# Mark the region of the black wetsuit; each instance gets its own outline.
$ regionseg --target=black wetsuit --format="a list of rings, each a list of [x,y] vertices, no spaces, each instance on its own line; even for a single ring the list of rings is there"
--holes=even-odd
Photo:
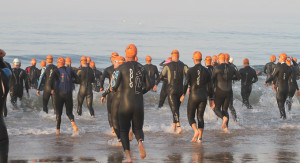
[[[41,73],[39,69],[37,68],[35,67],[37,66],[30,66],[25,69],[27,73],[28,77],[29,88],[30,87],[31,89],[31,87],[35,89],[37,88],[40,74]]]
[[[267,63],[264,67],[264,70],[263,70],[266,75],[267,73],[267,79],[270,78],[270,77],[274,70],[276,66],[277,65],[273,62],[271,62]],[[272,81],[269,81],[269,82],[265,84],[270,85],[272,84]]]
[[[164,77],[161,89],[159,102],[158,107],[158,108],[162,107],[164,103],[166,98],[167,98],[168,94],[168,88],[167,83],[168,85],[168,81],[167,77]],[[160,66],[163,66],[164,68],[165,64],[164,65],[165,61],[164,60],[161,64],[160,62]]]
[[[209,96],[211,100],[213,97],[213,89],[211,79],[211,75],[208,69],[204,67],[200,64],[198,64],[193,67],[189,69],[187,73],[183,91],[184,95],[185,94],[188,88],[189,85],[190,87],[190,93],[188,102],[187,111],[188,120],[190,125],[196,123],[195,119],[194,119],[196,111],[197,111],[198,128],[204,128],[204,121],[203,117],[205,109],[207,102],[207,97]]]
[[[289,88],[288,99],[287,97],[286,103],[288,107],[289,112],[290,111],[292,106],[293,101],[292,98],[294,97],[296,90],[299,90],[297,82],[297,79],[299,75],[298,72],[298,64],[294,61],[293,60],[293,65],[290,66],[291,70],[292,68],[292,73],[290,77],[288,82]]]
[[[52,79],[55,80],[55,87],[52,89],[55,91],[56,99],[56,125],[57,129],[60,129],[62,110],[63,112],[63,107],[65,104],[66,109],[66,113],[71,122],[75,121],[74,120],[73,109],[73,98],[72,93],[73,87],[72,89],[73,82],[78,83],[78,77],[74,71],[70,68],[64,66],[59,68],[53,73],[57,76],[56,77]]]
[[[243,104],[249,109],[252,109],[252,107],[249,102],[249,98],[252,90],[252,84],[258,81],[257,74],[256,76],[256,71],[252,68],[250,66],[246,66],[246,67],[240,69],[239,72],[241,76],[241,95],[243,100]]]
[[[8,160],[9,139],[8,137],[7,130],[2,114],[4,106],[4,105],[6,102],[7,95],[9,91],[9,79],[12,73],[8,66],[4,63],[3,58],[0,58],[0,114],[1,112],[0,117],[0,162],[6,163]]]
[[[278,63],[275,68],[272,74],[271,74],[269,78],[267,78],[266,83],[267,83],[274,80],[275,78],[277,84],[276,95],[277,102],[279,109],[281,117],[280,118],[286,119],[285,106],[284,107],[289,91],[289,87],[288,82],[292,73],[292,69],[284,63]]]
[[[176,62],[172,62],[167,64],[164,68],[160,75],[159,79],[157,81],[156,85],[165,77],[167,77],[168,83],[168,99],[169,103],[173,116],[173,123],[178,123],[179,121],[179,110],[181,102],[180,103],[180,98],[183,93],[183,81],[184,77],[187,72],[188,68],[185,64],[180,61]]]
[[[101,86],[100,82],[101,80],[102,72],[98,70],[95,68],[92,69],[94,74],[95,80],[95,81],[92,85],[94,91],[96,92],[100,92],[100,88]]]
[[[78,107],[77,111],[78,115],[82,116],[82,106],[85,96],[86,98],[87,106],[89,110],[91,116],[94,116],[93,101],[93,96],[92,83],[96,82],[95,81],[95,79],[93,71],[90,67],[81,67],[80,70],[78,70],[77,74],[79,78],[80,82],[80,87],[78,93]]]
[[[211,76],[212,76],[212,75],[214,68],[213,66],[209,65],[208,64],[207,68]]]
[[[213,62],[213,67],[215,67],[219,65],[218,62]]]
[[[2,112],[4,117],[7,117],[7,109],[6,102],[5,102],[3,107],[3,111]],[[4,65],[5,63],[7,68],[8,67],[11,72],[12,70],[11,66],[8,62],[4,61]],[[7,101],[7,98],[4,99]],[[1,115],[1,111],[0,113]]]
[[[112,73],[113,75],[114,70],[114,66],[112,65],[110,66],[105,69],[104,68],[103,75],[101,77],[100,84],[100,88],[104,88],[104,84],[105,78],[108,78],[109,79],[109,83],[111,83]],[[110,127],[112,127],[113,126],[112,121],[111,108],[114,94],[113,93],[109,93],[108,95],[107,93],[107,100],[106,98],[107,104],[108,119]]]
[[[144,109],[143,94],[144,94],[151,89],[151,82],[144,67],[136,61],[130,61],[123,64],[116,69],[115,80],[112,84],[112,88],[114,92],[120,89],[120,106],[118,111],[118,115],[120,128],[120,134],[121,140],[124,150],[130,150],[129,138],[128,136],[131,124],[132,124],[132,129],[135,136],[138,141],[143,141],[144,139],[143,125],[144,121]]]
[[[159,72],[158,71],[157,66],[156,66],[152,64],[148,64],[144,65],[144,66],[151,81],[151,85],[152,87],[154,86],[156,81],[159,76]]]
[[[230,111],[234,121],[236,122],[237,120],[237,116],[236,111],[233,105],[233,94],[232,92],[231,99],[229,105],[229,109]],[[228,65],[232,66],[237,72],[238,70],[238,68],[232,63],[228,63]],[[231,81],[234,83],[235,81],[236,80]],[[235,77],[234,77],[232,78],[237,78]]]
[[[25,84],[25,88],[28,94],[29,90],[28,79],[28,77],[25,70],[24,70],[20,68],[13,68],[12,70],[12,74],[10,78],[9,84],[10,90],[11,102],[15,108],[16,106],[17,99],[18,97],[21,101],[22,100],[24,87],[24,82]]]
[[[52,95],[51,92],[51,88],[55,87],[52,85],[55,84],[54,80],[51,78],[54,78],[53,72],[56,71],[57,71],[57,67],[55,65],[51,64],[49,65],[47,65],[45,71],[42,70],[38,85],[37,90],[41,90],[42,81],[44,80],[45,81],[43,95],[43,111],[47,113],[48,113],[48,104],[50,96],[51,96],[52,102],[52,106],[54,110],[54,114],[56,111],[55,99],[56,99],[55,94]]]
[[[221,63],[223,64],[218,64],[215,68],[213,72],[212,78],[215,85],[216,90],[215,95],[215,106],[214,111],[217,116],[222,119],[225,115],[228,119],[229,123],[229,119],[228,108],[231,101],[232,95],[232,80],[239,80],[240,78],[240,74],[231,66],[225,63]],[[221,109],[222,106],[222,111]],[[227,125],[228,127],[228,122]]]

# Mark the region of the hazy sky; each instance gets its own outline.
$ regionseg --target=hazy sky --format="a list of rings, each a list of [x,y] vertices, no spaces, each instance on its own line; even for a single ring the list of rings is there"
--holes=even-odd
[[[295,18],[300,16],[299,5],[300,7],[300,2],[296,0],[219,0],[207,0],[205,1],[197,0],[122,0],[102,1],[104,0],[1,0],[0,3],[1,8],[0,13],[2,17],[7,15],[16,16],[24,16],[33,14],[46,15],[54,15],[76,16],[80,15],[85,16],[101,16],[106,17],[122,15],[123,16],[175,16],[179,15],[184,16],[196,15],[199,16],[224,17],[250,17],[254,18],[269,17],[273,18],[280,17],[293,17]]]

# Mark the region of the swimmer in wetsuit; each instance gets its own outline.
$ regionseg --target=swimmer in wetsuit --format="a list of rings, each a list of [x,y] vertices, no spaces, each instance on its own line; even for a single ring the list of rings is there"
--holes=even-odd
[[[144,105],[143,94],[147,93],[151,88],[151,83],[146,71],[144,67],[138,62],[134,61],[137,51],[135,45],[131,44],[126,47],[125,54],[128,61],[116,69],[115,77],[115,81],[112,82],[112,89],[115,93],[120,88],[120,106],[118,112],[118,116],[120,128],[120,134],[122,145],[125,151],[126,155],[126,162],[131,162],[130,150],[129,137],[129,131],[132,123],[132,129],[136,139],[137,139],[140,151],[140,156],[143,160],[146,156],[146,153],[143,145],[144,137],[143,127],[144,119]]]
[[[241,95],[243,100],[243,104],[249,109],[252,109],[252,107],[249,102],[249,98],[252,90],[252,87],[253,83],[257,82],[258,80],[255,70],[249,66],[249,61],[246,57],[243,61],[243,64],[244,68],[241,68],[239,71],[239,72],[241,76]]]
[[[100,82],[100,91],[104,91],[104,84],[105,78],[107,78],[109,79],[109,83],[111,83],[111,81],[112,75],[114,71],[114,59],[120,55],[114,51],[111,55],[111,61],[112,65],[104,69],[103,74],[101,77]],[[115,134],[113,127],[111,116],[111,107],[113,99],[113,93],[109,93],[108,92],[106,102],[107,100],[107,105],[108,119],[110,127],[111,127],[112,135],[116,135]]]
[[[151,56],[146,56],[146,60],[145,58],[147,64],[145,65],[144,66],[151,81],[151,87],[153,87],[154,86],[156,81],[159,76],[158,70],[156,65],[151,64],[152,59]]]
[[[168,79],[165,77],[164,76],[163,83],[161,89],[159,102],[158,107],[159,108],[161,108],[162,107],[164,103],[166,98],[167,98],[168,94]],[[172,58],[170,57],[167,58],[167,59],[160,64],[160,66],[164,67],[166,65],[171,62],[172,62]]]
[[[36,89],[37,87],[40,74],[40,72],[38,68],[36,68],[36,59],[33,58],[31,61],[31,65],[33,66],[30,66],[25,69],[28,76],[28,82],[30,89]]]
[[[195,66],[189,69],[187,73],[185,82],[184,87],[183,94],[180,99],[181,103],[182,102],[185,96],[185,94],[188,88],[189,85],[190,87],[190,92],[187,109],[187,114],[189,123],[194,131],[194,137],[192,138],[192,142],[196,142],[200,143],[202,142],[202,138],[204,126],[204,117],[203,119],[205,108],[207,103],[207,99],[209,96],[210,104],[211,108],[214,108],[213,95],[213,89],[211,79],[211,75],[208,69],[204,67],[201,65],[202,55],[199,51],[195,51],[193,55],[193,59]],[[198,126],[196,125],[195,116],[197,110],[197,114]]]
[[[60,133],[61,117],[63,109],[64,104],[66,108],[66,113],[72,124],[74,133],[78,133],[78,128],[74,122],[73,107],[72,85],[73,82],[78,83],[78,77],[74,71],[69,67],[64,67],[65,63],[64,58],[60,57],[59,57],[57,61],[57,63],[58,69],[54,71],[54,75],[57,77],[52,78],[54,83],[54,88],[52,88],[57,98],[56,99],[56,124],[57,130],[56,134],[59,135]]]
[[[17,108],[17,98],[19,98],[21,102],[23,96],[24,84],[25,82],[25,87],[27,94],[27,98],[29,98],[29,92],[28,77],[26,71],[20,68],[21,66],[21,61],[17,58],[15,58],[13,62],[13,65],[12,74],[9,81],[10,92],[11,100],[12,105],[16,108]]]
[[[211,76],[212,76],[212,73],[214,68],[211,64],[211,62],[212,60],[210,56],[206,56],[205,61],[205,65],[207,68]]]
[[[279,56],[278,63],[275,68],[273,72],[267,79],[264,83],[265,85],[275,79],[277,84],[276,95],[277,103],[279,108],[280,114],[280,118],[286,119],[285,107],[285,103],[288,96],[289,88],[288,81],[292,73],[292,69],[286,65],[288,64],[284,63],[286,62],[287,56],[285,53],[281,53]]]
[[[38,82],[41,77],[41,74],[45,72],[46,68],[46,61],[44,60],[42,60],[40,64],[41,65],[41,69],[39,71],[41,72],[39,73],[40,75],[38,79]],[[44,86],[45,82],[43,79],[40,84],[41,84],[40,87],[40,91],[43,91],[44,90]],[[38,84],[39,86],[39,83]]]
[[[1,112],[0,117],[0,162],[6,163],[8,160],[9,140],[9,139],[6,126],[2,115],[3,110],[2,110],[6,101],[7,95],[9,91],[9,79],[12,74],[11,70],[9,68],[5,62],[4,62],[3,58],[6,54],[4,50],[0,49],[0,114]]]
[[[85,97],[86,99],[87,106],[88,108],[92,119],[93,118],[95,117],[93,106],[93,96],[92,83],[96,82],[95,81],[95,79],[93,71],[87,64],[87,58],[83,56],[82,58],[81,56],[81,65],[82,67],[78,70],[77,74],[79,78],[80,83],[80,87],[78,93],[78,107],[77,112],[80,117],[82,114],[82,107],[84,99]]]
[[[6,103],[5,101],[3,108],[3,116],[6,117],[7,117],[7,108]],[[4,62],[3,60],[4,64],[6,64],[6,65],[9,69],[12,73],[12,69],[10,63],[9,63],[5,61]],[[7,98],[4,99],[7,101]],[[3,52],[5,53],[4,50]],[[1,111],[0,113],[1,115]],[[0,48],[0,50],[1,50],[1,49]]]
[[[227,132],[229,119],[228,109],[230,101],[232,97],[232,80],[236,79],[239,80],[240,76],[238,72],[231,66],[225,63],[225,55],[221,53],[218,57],[219,64],[216,66],[213,72],[212,78],[214,85],[215,83],[214,89],[215,87],[215,108],[213,109],[216,115],[223,120],[222,129]]]
[[[43,95],[43,111],[47,113],[48,113],[48,104],[50,96],[51,96],[52,102],[52,106],[55,114],[56,111],[55,104],[55,94],[51,94],[51,89],[54,86],[50,85],[54,83],[50,81],[54,80],[51,78],[55,77],[52,75],[55,70],[56,72],[57,68],[54,64],[53,66],[53,57],[50,55],[48,55],[46,59],[47,65],[45,71],[42,71],[40,76],[38,85],[37,90],[37,95],[40,96],[41,84],[43,79],[45,81]]]
[[[213,63],[212,61],[212,66],[215,67],[218,65],[218,61],[217,63],[218,59],[217,55],[213,55],[212,59]]]
[[[177,133],[181,133],[182,131],[179,120],[179,110],[181,102],[180,103],[180,98],[183,93],[183,81],[184,77],[188,70],[188,68],[183,62],[179,61],[179,54],[178,50],[173,50],[171,54],[172,56],[172,62],[166,65],[161,73],[159,78],[156,83],[156,84],[153,88],[155,92],[157,88],[157,86],[162,79],[166,76],[168,80],[168,99],[169,103],[173,116],[173,127],[174,133],[177,129]]]
[[[297,82],[298,73],[297,73],[298,71],[297,64],[291,56],[290,59],[290,60],[286,60],[286,64],[291,68],[292,72],[292,73],[288,81],[289,90],[288,93],[288,97],[286,101],[287,107],[288,105],[288,109],[290,112],[292,105],[293,101],[292,99],[295,94],[295,93],[297,89],[297,94],[299,94],[299,88]],[[293,62],[293,65],[291,65],[291,61]]]
[[[276,56],[274,55],[273,54],[270,58],[270,62],[265,65],[264,68],[263,72],[266,74],[267,74],[267,78],[271,78],[270,77],[276,66],[275,62],[276,60]],[[271,81],[267,83],[267,87],[268,86],[272,84],[272,81]]]
[[[89,65],[90,67],[93,71],[95,79],[95,81],[92,85],[93,89],[93,91],[98,92],[100,92],[100,81],[102,74],[102,72],[98,70],[97,69],[95,65],[95,62],[93,61],[91,61]]]

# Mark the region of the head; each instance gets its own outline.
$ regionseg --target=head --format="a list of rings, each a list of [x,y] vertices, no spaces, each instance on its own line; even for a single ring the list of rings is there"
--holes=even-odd
[[[213,62],[217,62],[218,58],[216,55],[213,55],[212,60]]]
[[[295,58],[292,59],[296,62],[297,62],[297,59]]]
[[[57,67],[59,68],[64,66],[65,65],[65,61],[63,57],[59,57],[57,60]]]
[[[224,53],[225,57],[225,63],[229,63],[229,61],[230,55],[228,53]]]
[[[135,57],[137,56],[137,49],[135,45],[134,44],[130,44],[126,47],[125,52],[127,60],[128,61],[135,61]]]
[[[229,59],[229,63],[231,63],[232,64],[234,60],[231,56]]]
[[[210,66],[211,64],[212,58],[210,56],[206,56],[205,60],[205,64],[206,66]]]
[[[146,56],[146,59],[145,60],[147,64],[151,64],[152,59],[151,56]]]
[[[13,61],[13,67],[16,68],[20,68],[21,66],[21,61],[17,58],[16,57]]]
[[[40,64],[41,65],[41,69],[46,66],[46,61],[44,60],[42,60]]]
[[[71,58],[67,57],[65,60],[65,64],[67,67],[71,67],[72,61],[71,63]]]
[[[33,58],[31,61],[31,65],[34,66],[36,66],[36,59]]]
[[[247,58],[246,57],[243,61],[243,65],[244,67],[249,66],[249,59]]]
[[[272,62],[275,62],[276,60],[276,56],[274,55],[273,54],[270,58],[271,63]]]
[[[48,64],[52,64],[53,62],[53,56],[52,55],[48,55],[46,58],[47,65]]]
[[[279,56],[278,62],[279,61],[280,63],[284,63],[287,59],[287,54],[283,53],[282,52]]]
[[[120,56],[116,57],[116,59],[114,61],[114,68],[116,69],[117,68],[125,62],[125,58],[121,56]]]
[[[179,60],[179,51],[175,49],[175,51],[174,49],[171,53],[172,61],[174,62],[178,62]]]
[[[91,57],[88,56],[87,59],[87,63],[90,63],[91,61]]]
[[[95,62],[93,61],[91,61],[89,65],[91,69],[92,67],[92,69],[97,68],[95,66]]]
[[[195,51],[193,55],[193,60],[195,65],[201,63],[202,57],[202,56],[201,52],[197,51]]]
[[[82,66],[87,66],[87,58],[84,56],[82,56],[80,60],[81,67]]]
[[[287,59],[286,62],[287,65],[290,66],[291,66],[291,60],[289,59]]]
[[[220,64],[225,63],[225,55],[222,53],[218,55],[218,63]]]
[[[113,61],[115,57],[119,56],[119,54],[115,52],[114,51],[111,55],[111,61],[113,65]]]
[[[6,54],[6,52],[4,50],[0,49],[0,58],[3,58]]]

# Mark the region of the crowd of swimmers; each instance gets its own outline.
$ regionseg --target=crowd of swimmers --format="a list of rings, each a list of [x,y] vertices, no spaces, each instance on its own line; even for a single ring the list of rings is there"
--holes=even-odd
[[[251,67],[247,58],[243,59],[243,68],[239,69],[233,64],[233,60],[228,53],[205,57],[205,66],[201,62],[203,58],[201,52],[197,51],[193,54],[194,67],[189,67],[179,60],[179,50],[173,50],[170,57],[160,64],[164,68],[160,73],[155,65],[151,64],[152,57],[146,56],[146,66],[137,62],[137,47],[132,43],[125,48],[125,58],[115,52],[111,54],[111,65],[102,72],[96,69],[95,62],[89,57],[81,57],[79,69],[71,66],[71,59],[59,57],[56,65],[53,64],[54,60],[50,54],[41,63],[41,69],[36,68],[36,60],[32,58],[31,65],[25,69],[21,69],[21,61],[17,58],[13,60],[13,67],[8,63],[4,61],[5,51],[0,49],[0,99],[0,162],[7,162],[8,150],[8,134],[3,118],[7,116],[6,99],[8,93],[10,93],[12,106],[16,107],[17,99],[22,99],[25,85],[26,94],[29,99],[29,89],[35,89],[38,96],[43,92],[43,111],[48,113],[48,102],[51,97],[53,107],[56,118],[57,135],[59,135],[63,106],[65,106],[67,115],[70,120],[74,133],[78,132],[73,113],[73,92],[75,84],[79,84],[77,115],[82,116],[82,106],[85,98],[91,118],[95,117],[93,106],[93,91],[102,92],[101,103],[107,102],[108,121],[113,135],[117,137],[125,152],[126,156],[125,162],[131,162],[130,143],[134,134],[137,141],[141,159],[146,158],[146,152],[143,144],[144,138],[143,126],[144,118],[144,104],[143,95],[151,90],[156,92],[158,84],[162,81],[162,85],[158,107],[162,107],[167,97],[173,117],[173,129],[175,133],[181,134],[179,107],[188,93],[187,115],[189,123],[195,133],[191,141],[201,143],[204,126],[204,113],[207,103],[218,117],[223,121],[222,129],[227,132],[229,121],[229,109],[235,122],[237,121],[236,111],[233,106],[233,96],[232,83],[241,80],[241,94],[243,104],[249,109],[253,108],[249,102],[249,97],[251,93],[253,83],[258,81],[257,72]],[[263,71],[267,76],[264,85],[271,85],[276,94],[277,102],[281,118],[286,119],[285,107],[286,103],[290,111],[295,90],[300,95],[297,83],[299,76],[299,70],[297,60],[283,53],[278,56],[278,63],[276,64],[276,56],[271,56],[271,62],[266,64]],[[104,82],[107,77],[110,86],[104,89]],[[195,116],[198,118],[196,123]]]

